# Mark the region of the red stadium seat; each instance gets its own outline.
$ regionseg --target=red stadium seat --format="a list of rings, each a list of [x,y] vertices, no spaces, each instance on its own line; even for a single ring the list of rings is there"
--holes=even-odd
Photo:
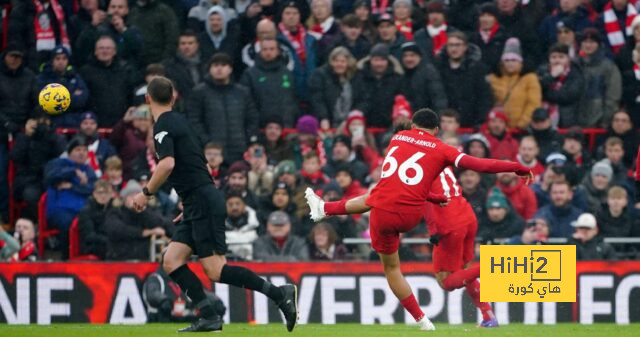
[[[99,257],[91,254],[83,255],[80,254],[80,242],[78,227],[78,218],[76,217],[72,222],[69,229],[69,260],[100,260]]]
[[[38,231],[37,235],[38,249],[38,254],[39,258],[42,258],[44,254],[45,240],[48,238],[59,234],[59,230],[55,229],[48,229],[46,210],[47,198],[47,194],[45,191],[42,195],[38,203]]]

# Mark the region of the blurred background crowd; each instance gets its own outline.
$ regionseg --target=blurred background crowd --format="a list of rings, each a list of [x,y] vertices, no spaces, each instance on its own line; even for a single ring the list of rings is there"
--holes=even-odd
[[[213,182],[226,193],[226,233],[232,259],[258,261],[359,260],[376,259],[367,246],[368,215],[340,216],[315,224],[310,221],[304,197],[305,187],[312,187],[323,199],[333,201],[362,195],[378,181],[386,146],[396,126],[409,122],[414,110],[427,106],[441,113],[440,138],[476,157],[515,160],[531,168],[537,179],[529,187],[513,174],[485,175],[466,170],[455,172],[463,194],[473,206],[479,221],[478,244],[576,244],[579,259],[623,259],[639,257],[640,229],[634,170],[639,140],[636,129],[640,119],[640,4],[627,0],[356,0],[0,0],[2,8],[0,76],[0,216],[0,260],[70,259],[147,260],[155,258],[154,248],[172,236],[173,218],[180,212],[181,202],[170,186],[165,186],[145,212],[134,213],[131,198],[143,188],[156,167],[151,115],[144,99],[146,84],[155,76],[167,76],[175,83],[176,110],[186,115],[201,140]],[[50,82],[63,83],[72,94],[71,107],[61,115],[46,115],[37,106],[38,91]],[[431,248],[425,243],[401,247],[402,259],[429,260]],[[425,225],[404,237],[427,238]]]

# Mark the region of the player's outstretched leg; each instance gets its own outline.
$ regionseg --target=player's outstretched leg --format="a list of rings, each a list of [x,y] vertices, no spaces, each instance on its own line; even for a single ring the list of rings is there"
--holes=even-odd
[[[402,305],[414,318],[419,325],[421,330],[426,330],[428,331],[435,330],[433,323],[429,320],[421,309],[409,285],[403,275],[400,269],[400,262],[398,253],[396,252],[392,254],[385,254],[379,253],[380,259],[383,265],[384,272],[390,287],[395,295],[400,301]]]
[[[489,303],[480,301],[480,284],[477,279],[465,285],[467,294],[469,295],[473,302],[476,307],[481,310],[483,316],[483,320],[479,326],[489,328],[494,328],[499,326],[498,322],[495,316]]]
[[[177,283],[184,292],[196,305],[200,313],[199,319],[190,326],[177,331],[179,332],[195,332],[218,331],[222,330],[223,321],[221,317],[217,315],[211,303],[207,298],[200,281],[194,273],[189,268],[186,263],[192,252],[191,248],[187,245],[175,241],[170,243],[166,253],[164,254],[162,263],[164,271],[168,274],[173,281]]]
[[[297,323],[298,316],[297,293],[297,287],[292,284],[288,284],[278,287],[261,278],[252,271],[244,267],[227,265],[224,255],[215,255],[200,259],[206,274],[212,281],[223,283],[260,292],[268,297],[277,304],[279,308],[283,313],[285,318],[288,331],[292,331]]]

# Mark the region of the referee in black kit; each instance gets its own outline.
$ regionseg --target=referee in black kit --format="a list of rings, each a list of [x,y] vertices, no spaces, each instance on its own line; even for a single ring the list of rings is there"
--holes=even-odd
[[[183,202],[184,211],[175,221],[182,219],[178,224],[174,235],[164,255],[162,264],[163,268],[200,310],[200,318],[189,327],[179,330],[179,332],[221,331],[223,322],[208,302],[201,283],[195,274],[188,268],[187,263],[193,253],[197,254],[205,272],[210,280],[262,292],[277,304],[285,317],[288,331],[292,331],[296,323],[298,315],[296,286],[292,284],[277,287],[261,278],[250,270],[242,267],[227,265],[225,255],[227,248],[225,238],[225,223],[226,213],[225,198],[222,192],[215,187],[206,167],[206,162],[200,142],[185,118],[172,110],[173,102],[173,86],[170,80],[164,77],[157,77],[150,82],[147,89],[146,99],[154,119],[154,135],[156,154],[159,160],[157,167],[143,192],[135,196],[134,207],[139,212],[145,209],[148,201],[167,180],[175,189]]]

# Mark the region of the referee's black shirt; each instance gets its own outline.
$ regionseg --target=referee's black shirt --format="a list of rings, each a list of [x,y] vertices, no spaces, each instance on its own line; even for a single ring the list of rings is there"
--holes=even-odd
[[[173,157],[175,161],[175,165],[173,170],[168,179],[169,182],[183,200],[186,198],[189,192],[200,186],[213,183],[212,179],[206,167],[206,162],[201,144],[194,131],[183,116],[173,111],[167,111],[159,117],[154,126],[154,139],[156,155],[159,160],[166,157]]]

